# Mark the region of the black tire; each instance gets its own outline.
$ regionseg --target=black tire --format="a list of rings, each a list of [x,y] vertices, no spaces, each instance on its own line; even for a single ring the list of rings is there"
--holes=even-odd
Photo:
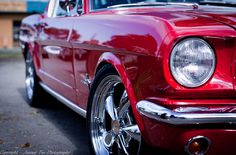
[[[88,102],[87,113],[87,124],[90,148],[92,150],[91,154],[103,155],[108,154],[125,154],[125,150],[130,154],[138,154],[141,144],[141,135],[138,127],[134,119],[128,97],[125,89],[116,71],[109,65],[106,65],[97,72],[90,93]],[[127,126],[133,126],[132,130],[137,136],[133,137],[128,133]],[[125,148],[121,148],[121,146],[125,146]],[[112,112],[114,112],[114,116],[113,117]],[[99,118],[103,115],[104,117]]]
[[[26,92],[26,98],[27,102],[30,106],[34,106],[35,107],[39,106],[44,94],[45,94],[44,90],[41,87],[39,83],[39,80],[36,74],[34,65],[32,56],[30,52],[29,51],[26,53],[25,66],[25,74]]]

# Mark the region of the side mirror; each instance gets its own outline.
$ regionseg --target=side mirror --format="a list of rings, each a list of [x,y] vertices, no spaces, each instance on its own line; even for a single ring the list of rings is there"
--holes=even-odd
[[[69,15],[70,15],[70,11],[74,9],[76,5],[76,0],[59,0],[59,6],[68,13],[66,14]]]

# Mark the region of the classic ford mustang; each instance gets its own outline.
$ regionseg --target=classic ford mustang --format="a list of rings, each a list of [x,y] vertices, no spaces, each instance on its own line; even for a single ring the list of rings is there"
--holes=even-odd
[[[67,0],[51,0],[44,14],[31,15],[23,20],[20,33],[20,42],[26,64],[26,88],[28,103],[33,106],[40,105],[45,90],[78,113],[87,118],[89,141],[93,153],[100,155],[111,154],[139,154],[143,147],[158,148],[174,154],[209,154],[213,155],[222,154],[235,154],[236,141],[236,2],[231,0],[202,1],[198,0]],[[144,155],[146,151],[141,151]]]

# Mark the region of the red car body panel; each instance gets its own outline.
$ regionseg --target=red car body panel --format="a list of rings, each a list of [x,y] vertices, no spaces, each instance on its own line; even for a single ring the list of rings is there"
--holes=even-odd
[[[223,112],[236,113],[235,93],[236,81],[236,12],[235,8],[222,8],[207,6],[200,6],[196,10],[192,6],[178,5],[174,5],[148,8],[150,7],[113,9],[93,12],[89,10],[89,0],[86,0],[84,6],[84,14],[70,17],[50,18],[45,15],[35,15],[28,17],[23,20],[21,29],[25,34],[26,39],[20,39],[33,52],[37,74],[43,82],[68,99],[80,107],[86,110],[89,93],[89,87],[82,82],[87,75],[92,82],[98,69],[105,64],[111,64],[116,69],[124,84],[130,100],[134,114],[145,141],[149,144],[156,147],[161,147],[173,151],[184,152],[183,147],[191,137],[201,135],[209,137],[213,142],[208,154],[219,154],[227,152],[227,154],[233,154],[236,137],[236,131],[234,126],[223,127],[217,124],[206,126],[175,126],[162,123],[140,115],[136,109],[137,102],[144,99],[171,109],[175,109],[179,107],[197,106],[205,106],[215,112]],[[208,42],[214,50],[217,59],[214,73],[208,82],[201,86],[196,88],[187,88],[182,86],[175,81],[171,73],[169,66],[169,60],[172,49],[177,42],[190,37],[201,38]],[[54,48],[56,47],[59,53],[51,53],[45,52],[45,47]],[[47,25],[41,25],[37,23],[44,23]]]
[[[55,89],[58,93],[62,94],[71,101],[76,102],[75,84],[75,80],[73,66],[73,49],[69,41],[70,36],[73,23],[73,19],[65,18],[46,18],[41,19],[41,23],[46,23],[46,26],[40,31],[38,35],[39,43],[41,48],[42,58],[43,67],[41,71],[43,71],[45,76],[45,83],[49,86]],[[51,48],[56,48],[58,53],[50,53]],[[64,22],[67,24],[60,24]]]
[[[151,144],[155,147],[159,147],[161,146],[165,149],[167,150],[171,150],[173,154],[183,154],[184,150],[183,146],[187,144],[188,140],[198,135],[205,136],[212,140],[210,141],[212,142],[211,147],[207,153],[208,154],[216,155],[225,154],[223,153],[232,155],[235,154],[235,147],[234,149],[235,144],[236,132],[234,128],[226,126],[227,127],[217,126],[208,125],[206,126],[191,126],[193,127],[187,126],[177,127],[172,125],[160,124],[156,122],[149,119],[144,118],[145,126],[145,130],[149,131],[148,132],[147,136],[148,135],[147,139],[149,139]]]

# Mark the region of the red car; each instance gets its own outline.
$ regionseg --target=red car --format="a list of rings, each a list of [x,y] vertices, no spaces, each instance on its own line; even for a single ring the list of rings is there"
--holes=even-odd
[[[220,154],[235,154],[236,136],[236,0],[218,0],[214,1],[200,0],[56,0],[50,0],[48,7],[44,14],[31,15],[22,21],[20,40],[26,64],[26,91],[29,104],[33,106],[40,104],[45,90],[78,113],[87,118],[89,140],[94,153],[98,155],[113,154],[149,154],[142,150],[142,146],[166,150],[173,154],[190,154],[194,155],[203,154],[215,155]]]

